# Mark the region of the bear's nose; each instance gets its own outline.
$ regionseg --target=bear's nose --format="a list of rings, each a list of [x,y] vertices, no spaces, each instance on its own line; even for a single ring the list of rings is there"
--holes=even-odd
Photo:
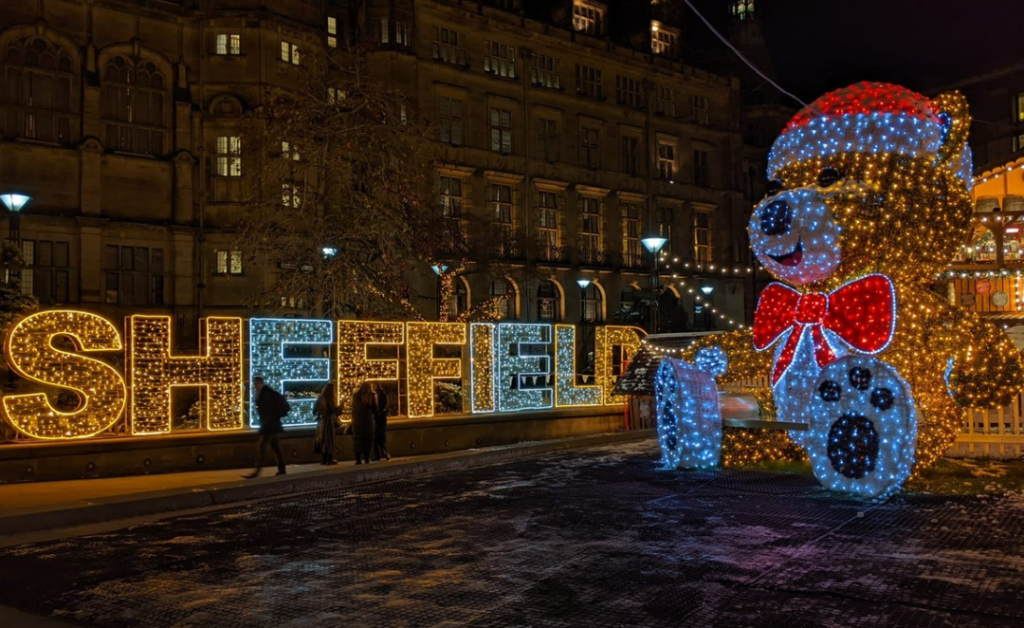
[[[792,218],[792,212],[790,206],[786,200],[782,199],[776,199],[762,209],[760,217],[760,226],[763,233],[767,235],[780,235],[788,233]]]

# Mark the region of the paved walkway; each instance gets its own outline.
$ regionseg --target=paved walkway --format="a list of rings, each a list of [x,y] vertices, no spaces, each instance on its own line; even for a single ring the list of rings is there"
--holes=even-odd
[[[1021,628],[1024,620],[1024,499],[901,494],[885,502],[866,502],[823,491],[811,475],[723,469],[693,472],[661,470],[654,440],[552,452],[497,464],[359,483],[182,515],[108,532],[0,549],[0,604],[86,628],[338,628],[730,628]]]
[[[0,486],[0,535],[13,535],[195,508],[201,508],[355,483],[497,462],[549,452],[613,442],[623,442],[654,437],[653,430],[638,431],[534,442],[421,456],[409,456],[357,466],[350,460],[328,468],[317,464],[289,465],[287,476],[275,477],[276,468],[265,468],[260,478],[252,480],[242,479],[241,474],[250,472],[252,468],[66,481],[4,484]],[[0,539],[0,546],[10,544],[10,540]]]

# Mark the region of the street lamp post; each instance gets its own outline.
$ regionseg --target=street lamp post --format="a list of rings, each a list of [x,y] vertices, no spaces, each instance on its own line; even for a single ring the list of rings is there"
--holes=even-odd
[[[700,288],[700,290],[705,296],[705,308],[703,326],[710,332],[711,324],[709,321],[713,320],[708,311],[711,306],[710,297],[714,290],[714,287],[710,285],[705,285]]]
[[[581,290],[580,309],[580,330],[579,347],[580,353],[577,355],[582,357],[582,362],[577,362],[577,368],[578,372],[582,373],[586,372],[589,364],[588,357],[590,353],[592,345],[590,339],[590,326],[588,323],[586,312],[586,296],[588,287],[592,284],[592,280],[585,277],[577,278],[577,283]],[[581,360],[578,356],[575,360]],[[588,380],[584,379],[585,384]]]
[[[581,297],[580,306],[581,304],[580,317],[581,323],[586,322],[586,291],[590,284],[592,283],[590,279],[586,278],[579,278],[577,283],[581,289]]]
[[[326,292],[323,315],[331,317],[335,315],[334,310],[336,285],[334,281],[334,275],[329,269],[325,269],[327,277],[330,283],[329,288]],[[321,246],[321,253],[324,259],[325,266],[329,264],[336,257],[338,250],[335,246]]]
[[[31,196],[17,193],[5,193],[0,196],[0,201],[6,206],[10,213],[10,239],[20,248],[20,221],[21,211],[26,204],[31,200]]]
[[[658,253],[667,241],[665,237],[658,237],[652,236],[642,240],[643,245],[652,253],[652,258],[650,284],[651,302],[650,309],[649,333],[657,333],[658,327],[658,289],[660,285],[658,274]]]

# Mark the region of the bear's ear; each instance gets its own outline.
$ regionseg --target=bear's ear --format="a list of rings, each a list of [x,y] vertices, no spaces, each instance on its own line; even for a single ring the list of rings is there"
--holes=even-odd
[[[939,150],[939,162],[951,162],[956,169],[967,149],[967,140],[971,120],[966,98],[959,91],[952,91],[943,93],[935,97],[932,102],[935,112],[941,120],[943,127],[942,143]]]

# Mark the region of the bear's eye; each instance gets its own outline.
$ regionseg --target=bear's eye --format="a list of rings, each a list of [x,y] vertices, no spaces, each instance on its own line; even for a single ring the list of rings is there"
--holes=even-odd
[[[769,236],[785,234],[789,232],[792,216],[792,212],[788,202],[784,199],[776,199],[763,208],[759,216],[760,220],[760,225],[762,232]]]
[[[826,167],[819,173],[817,182],[820,187],[829,187],[843,178],[842,173],[837,169],[830,167]]]
[[[777,194],[783,190],[783,185],[781,181],[775,179],[768,181],[766,192],[766,196],[771,196]]]

